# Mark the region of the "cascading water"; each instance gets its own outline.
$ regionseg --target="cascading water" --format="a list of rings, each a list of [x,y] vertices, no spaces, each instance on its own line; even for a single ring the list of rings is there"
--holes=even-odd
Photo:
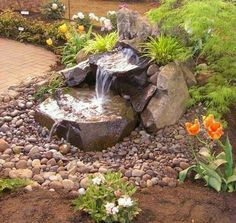
[[[139,59],[132,49],[126,48],[124,48],[112,54],[108,54],[99,59],[97,63],[98,67],[97,66],[96,79],[96,84],[95,88],[96,92],[96,98],[99,100],[103,101],[111,86],[112,82],[115,78],[116,77],[112,75],[115,73],[123,72],[124,71],[133,69],[138,66]]]

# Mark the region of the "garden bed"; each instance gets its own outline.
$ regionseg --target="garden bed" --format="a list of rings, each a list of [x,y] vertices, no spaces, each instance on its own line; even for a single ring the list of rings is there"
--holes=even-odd
[[[158,186],[148,189],[146,189],[136,195],[139,200],[142,212],[134,223],[171,223],[176,222],[187,223],[191,222],[196,223],[231,223],[236,222],[236,215],[235,211],[236,205],[236,194],[225,194],[227,193],[216,194],[213,190],[205,188],[201,185],[197,185],[194,183],[189,182],[174,188],[170,188],[166,187],[162,188]],[[79,212],[75,212],[71,203],[74,197],[73,195],[64,193],[63,191],[57,192],[53,192],[42,190],[36,190],[32,192],[24,192],[23,190],[10,194],[4,195],[0,200],[0,223],[39,223],[43,222],[48,223],[94,223],[88,216]]]

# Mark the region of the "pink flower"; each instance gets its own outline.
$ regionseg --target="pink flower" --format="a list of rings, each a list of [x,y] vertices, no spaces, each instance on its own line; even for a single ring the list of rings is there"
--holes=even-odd
[[[128,4],[125,3],[120,5],[119,6],[120,9],[124,8],[128,8]]]

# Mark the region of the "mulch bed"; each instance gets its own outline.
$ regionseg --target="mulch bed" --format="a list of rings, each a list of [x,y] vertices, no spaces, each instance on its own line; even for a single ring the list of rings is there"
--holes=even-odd
[[[232,223],[236,222],[236,193],[217,193],[211,189],[207,188],[192,182],[188,182],[181,185],[176,188],[162,187],[157,186],[155,187],[146,189],[136,195],[139,200],[142,212],[134,222],[135,223],[220,223]],[[44,190],[38,190],[31,192],[25,192],[21,189],[20,191],[2,196],[0,199],[0,222],[3,223],[84,223],[95,223],[85,214],[80,212],[76,212],[71,204],[74,197],[61,191],[62,192],[52,192]]]

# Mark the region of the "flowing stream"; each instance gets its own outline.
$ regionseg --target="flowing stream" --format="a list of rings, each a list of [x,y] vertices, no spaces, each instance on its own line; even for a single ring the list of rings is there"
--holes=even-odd
[[[96,74],[96,84],[95,88],[96,92],[96,98],[102,101],[108,93],[112,83],[116,77],[115,76],[114,74],[119,73],[123,73],[132,69],[136,68],[139,61],[139,59],[132,49],[126,48],[124,48],[112,54],[108,54],[99,59],[97,63],[98,66]]]

